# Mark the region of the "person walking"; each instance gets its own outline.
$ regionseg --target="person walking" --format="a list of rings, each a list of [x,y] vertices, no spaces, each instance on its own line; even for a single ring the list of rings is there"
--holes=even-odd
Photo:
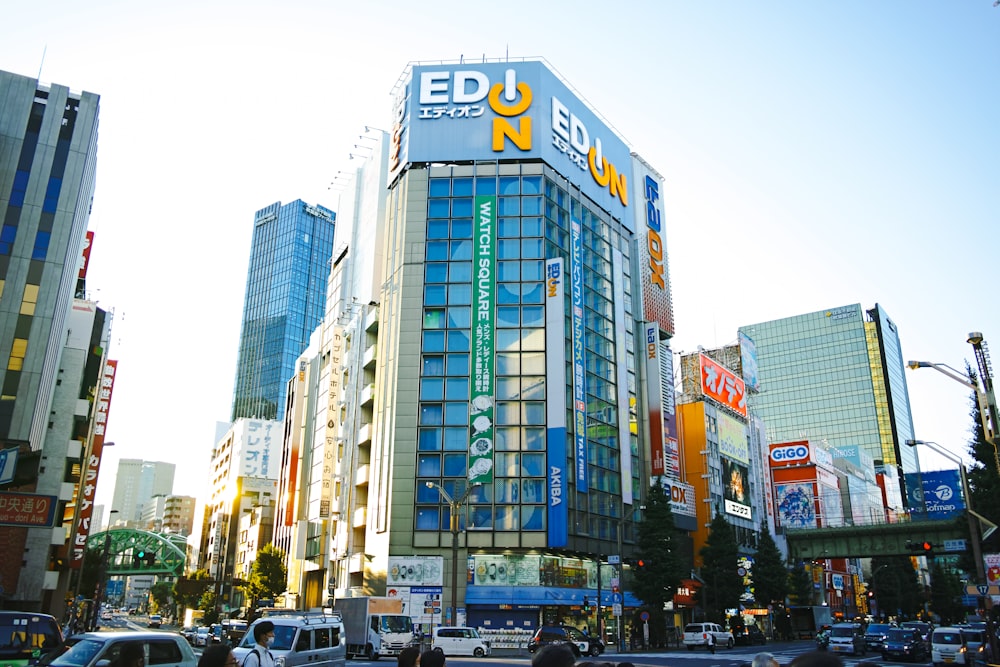
[[[251,650],[244,658],[242,663],[242,667],[275,667],[275,662],[272,654],[270,653],[269,648],[274,638],[274,634],[275,627],[273,622],[264,620],[254,626],[253,632],[255,645]]]
[[[714,634],[711,630],[706,633],[706,644],[709,651],[713,654],[715,654],[715,646],[716,642]]]

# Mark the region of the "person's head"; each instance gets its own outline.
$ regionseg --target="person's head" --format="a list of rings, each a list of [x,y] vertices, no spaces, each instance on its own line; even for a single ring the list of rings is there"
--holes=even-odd
[[[401,651],[397,659],[398,667],[414,667],[417,663],[417,661],[420,656],[420,648],[412,646],[406,648]]]
[[[572,649],[567,644],[556,644],[545,646],[539,649],[535,654],[531,662],[531,667],[572,667],[575,663],[576,659]]]
[[[117,663],[123,667],[138,667],[144,664],[145,658],[143,643],[138,641],[130,641],[124,643],[119,651]]]
[[[261,645],[266,646],[273,637],[275,628],[273,622],[265,620],[257,624],[254,628],[254,638],[256,643]]]
[[[422,652],[419,657],[419,663],[420,667],[445,667],[445,656],[443,651],[433,649]]]
[[[790,662],[790,667],[845,667],[842,659],[836,654],[825,651],[811,651],[799,655]]]
[[[617,663],[617,667],[635,667],[634,663],[633,663],[629,661],[624,661],[626,662],[621,662]]]
[[[776,659],[771,653],[765,652],[761,652],[754,657],[751,663],[751,667],[779,667],[779,664]]]
[[[232,652],[231,647],[225,644],[214,644],[205,648],[199,661],[197,667],[238,667],[238,662]]]

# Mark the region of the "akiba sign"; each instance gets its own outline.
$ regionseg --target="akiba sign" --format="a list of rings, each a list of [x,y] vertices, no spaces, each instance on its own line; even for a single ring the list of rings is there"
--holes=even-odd
[[[409,79],[401,86],[394,107],[394,122],[390,143],[390,173],[398,173],[407,162],[428,162],[542,158],[632,230],[633,222],[628,212],[631,159],[629,148],[580,99],[541,62],[494,63],[414,66]]]

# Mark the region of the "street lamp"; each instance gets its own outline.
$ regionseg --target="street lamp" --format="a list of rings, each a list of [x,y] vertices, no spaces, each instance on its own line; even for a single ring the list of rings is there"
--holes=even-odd
[[[451,618],[451,626],[457,625],[458,551],[458,535],[460,531],[459,512],[463,504],[474,489],[482,485],[479,481],[467,487],[464,493],[458,500],[454,500],[448,492],[435,482],[428,481],[424,483],[427,488],[434,488],[450,507],[450,530],[452,537],[452,558],[451,607],[452,611]]]

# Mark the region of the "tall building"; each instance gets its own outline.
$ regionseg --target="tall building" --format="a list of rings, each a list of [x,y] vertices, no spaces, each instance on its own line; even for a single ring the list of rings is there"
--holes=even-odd
[[[48,427],[51,403],[66,329],[66,322],[74,296],[95,183],[99,95],[71,91],[65,86],[41,84],[37,79],[0,71],[0,208],[4,216],[0,232],[0,322],[4,323],[0,330],[0,441],[5,446],[24,445],[32,451],[40,451]]]
[[[904,509],[904,475],[918,471],[917,455],[904,442],[914,436],[899,335],[895,324],[880,305],[864,311],[860,304],[854,304],[741,327],[739,332],[751,341],[756,350],[756,360],[760,391],[753,399],[753,410],[766,422],[770,442],[777,443],[811,440],[836,449],[861,448],[874,462],[877,472],[885,476],[887,510],[896,511]]]
[[[303,358],[293,397],[313,419],[293,420],[285,440],[283,483],[295,486],[281,493],[274,540],[304,546],[303,599],[311,604],[310,586],[342,596],[396,591],[420,623],[448,621],[526,631],[544,621],[571,620],[584,600],[600,598],[611,625],[610,569],[592,556],[633,551],[636,523],[652,472],[662,472],[663,426],[655,426],[659,444],[652,444],[642,380],[647,320],[656,344],[673,334],[662,203],[663,181],[543,62],[413,65],[400,79],[387,147],[376,138],[371,173],[357,173],[350,206],[339,208],[342,226],[370,217],[378,224],[343,236],[347,251],[334,257],[324,329],[310,358]],[[371,262],[374,278],[355,268],[368,258],[364,243],[381,238],[382,262]],[[452,526],[465,533],[452,550]],[[374,286],[369,302],[356,285]],[[386,187],[363,187],[383,178]],[[626,594],[625,607],[639,604]]]
[[[335,213],[321,206],[314,206],[298,200],[283,206],[277,202],[255,213],[231,418],[233,422],[242,417],[281,421],[284,414],[286,384],[293,374],[295,361],[305,348],[312,332],[321,322],[324,314],[326,283],[329,274],[335,227]]]
[[[155,497],[165,497],[172,494],[176,467],[175,463],[146,461],[138,459],[119,459],[111,509],[119,511],[118,520],[132,526],[138,526],[142,518],[143,506]]]

